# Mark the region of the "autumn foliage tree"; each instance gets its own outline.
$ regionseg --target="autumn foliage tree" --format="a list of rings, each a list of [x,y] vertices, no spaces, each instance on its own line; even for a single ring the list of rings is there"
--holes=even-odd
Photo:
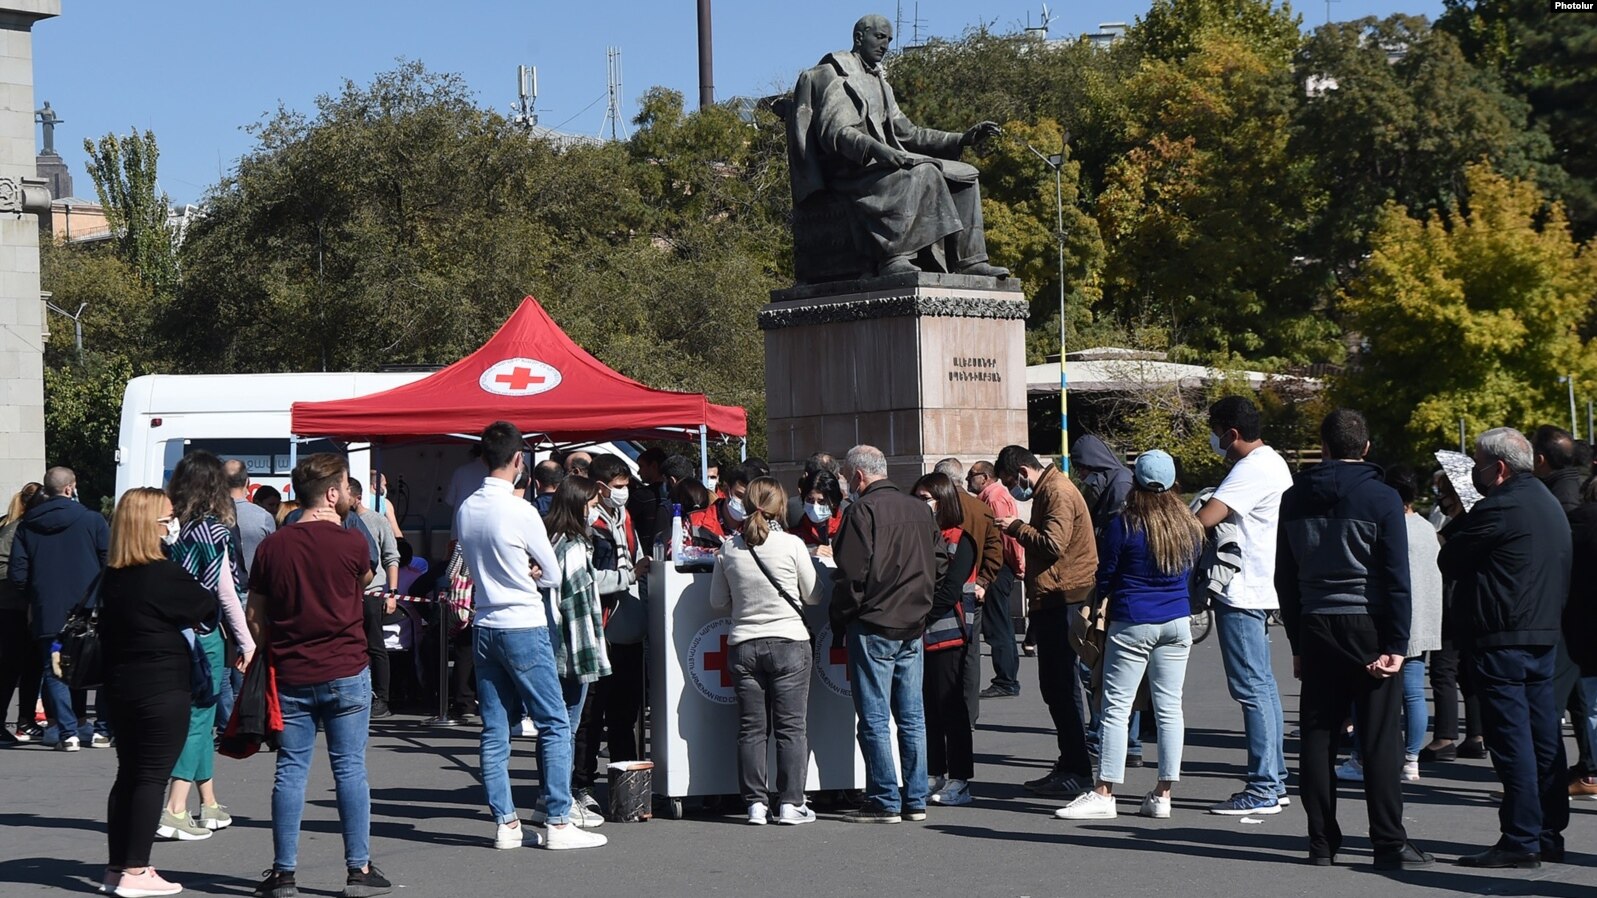
[[[1549,205],[1532,182],[1505,178],[1481,163],[1466,168],[1463,211],[1415,217],[1389,202],[1374,232],[1370,257],[1341,300],[1348,324],[1363,340],[1354,365],[1337,385],[1342,401],[1366,411],[1376,438],[1395,451],[1417,454],[1456,443],[1460,418],[1471,434],[1505,424],[1527,428],[1567,417],[1560,377],[1573,374],[1579,383],[1591,384],[1597,376],[1597,341],[1587,336],[1597,292],[1597,253],[1574,240],[1561,205]]]

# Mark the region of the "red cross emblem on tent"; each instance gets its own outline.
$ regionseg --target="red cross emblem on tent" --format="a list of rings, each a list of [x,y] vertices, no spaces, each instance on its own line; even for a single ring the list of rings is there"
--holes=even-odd
[[[563,375],[552,366],[539,360],[519,357],[501,360],[484,371],[479,380],[479,385],[484,391],[498,395],[511,396],[532,396],[552,390],[560,384]]]
[[[687,678],[698,693],[713,703],[727,705],[735,704],[736,700],[729,642],[731,623],[729,618],[722,617],[709,621],[698,630],[691,641],[684,665]]]

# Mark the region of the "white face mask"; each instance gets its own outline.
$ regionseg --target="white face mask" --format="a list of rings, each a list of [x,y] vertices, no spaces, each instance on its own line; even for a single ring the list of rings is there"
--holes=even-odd
[[[1227,450],[1223,448],[1218,435],[1211,433],[1209,440],[1210,447],[1216,454],[1222,458],[1228,458]]]
[[[937,510],[937,503],[933,498],[924,500],[935,516]]]
[[[825,503],[807,503],[805,506],[805,514],[808,520],[815,524],[819,524],[830,519],[832,515],[832,509]]]
[[[712,493],[716,491],[719,482],[717,477],[710,477],[706,479],[705,484],[707,490]]]
[[[600,518],[600,510],[596,507],[592,507],[588,509],[587,516],[587,520],[590,527],[596,524]]]
[[[609,495],[604,498],[604,503],[613,510],[620,510],[626,506],[629,498],[629,489],[612,487],[609,492]]]
[[[743,522],[748,516],[743,499],[735,496],[730,498],[727,504],[728,515],[736,522]]]
[[[179,538],[181,531],[181,525],[175,518],[167,519],[166,526],[166,531],[161,538],[164,545],[170,546],[175,545]]]

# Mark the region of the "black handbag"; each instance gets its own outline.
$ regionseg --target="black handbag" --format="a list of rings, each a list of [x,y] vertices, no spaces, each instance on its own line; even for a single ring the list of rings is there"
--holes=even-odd
[[[188,637],[194,631],[185,631],[185,638],[189,651],[191,690],[191,701],[194,707],[202,708],[214,706],[219,701],[210,661],[203,647],[199,644],[197,633],[192,640]]]
[[[98,626],[98,591],[102,574],[96,574],[82,599],[69,613],[65,623],[56,638],[55,656],[56,676],[73,689],[87,689],[102,686],[104,678],[104,659]]]

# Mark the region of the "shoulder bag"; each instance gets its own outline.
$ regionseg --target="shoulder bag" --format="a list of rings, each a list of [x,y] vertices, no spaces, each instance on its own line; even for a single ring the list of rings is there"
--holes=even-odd
[[[772,572],[758,555],[753,546],[748,546],[748,552],[762,573],[783,598],[793,609],[809,635],[810,640],[813,644],[816,634],[805,615],[802,604],[779,582]]]
[[[65,623],[56,638],[52,662],[55,676],[74,690],[101,687],[104,679],[104,660],[98,625],[98,590],[104,571],[93,578],[83,598],[69,613]]]

